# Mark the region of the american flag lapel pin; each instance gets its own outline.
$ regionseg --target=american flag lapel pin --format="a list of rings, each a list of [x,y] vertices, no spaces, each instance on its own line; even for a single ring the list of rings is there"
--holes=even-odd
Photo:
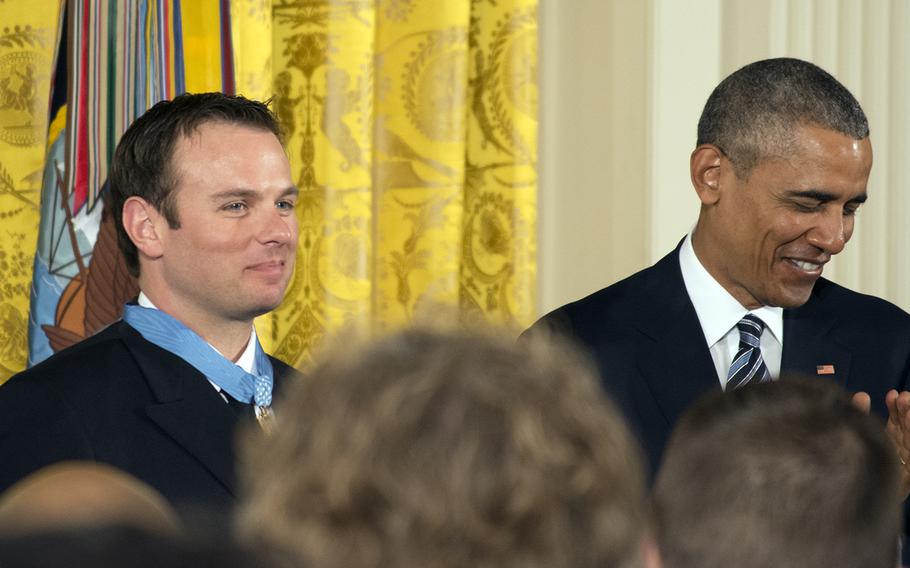
[[[835,369],[834,365],[830,364],[824,365],[816,365],[816,373],[819,375],[831,375],[835,374]]]

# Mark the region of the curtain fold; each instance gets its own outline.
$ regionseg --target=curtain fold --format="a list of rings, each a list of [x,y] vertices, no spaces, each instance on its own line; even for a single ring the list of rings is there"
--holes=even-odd
[[[273,59],[275,107],[288,133],[288,149],[301,193],[299,211],[301,238],[295,277],[283,306],[259,325],[277,355],[294,364],[303,364],[326,335],[348,328],[378,332],[421,319],[452,317],[520,328],[533,320],[536,297],[537,2],[529,0],[449,0],[445,2],[388,1],[375,2],[274,2]]]
[[[33,258],[37,236],[42,178],[48,127],[48,108],[51,82],[55,61],[54,55],[59,33],[59,14],[62,0],[36,0],[28,2],[0,2],[0,130],[0,382],[24,367],[27,355],[28,310]]]

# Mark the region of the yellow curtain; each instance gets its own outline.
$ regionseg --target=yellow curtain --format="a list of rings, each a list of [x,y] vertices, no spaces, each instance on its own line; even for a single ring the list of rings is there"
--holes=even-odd
[[[237,92],[255,100],[268,100],[272,95],[272,21],[271,4],[269,0],[232,0],[230,7],[232,44],[235,55],[235,78]]]
[[[39,206],[48,121],[47,112],[55,42],[57,38],[61,0],[32,0],[28,2],[0,2],[0,124],[0,383],[24,367],[27,356],[27,329],[29,293],[39,217]]]
[[[273,106],[282,122],[288,151],[299,189],[300,237],[295,275],[282,307],[256,322],[265,347],[291,364],[304,364],[326,336],[347,328],[380,332],[438,312],[467,321],[480,320],[519,329],[534,318],[536,269],[536,177],[537,147],[536,0],[232,0],[230,8],[235,80],[238,92],[257,99],[273,98]],[[25,366],[29,292],[47,128],[48,95],[62,0],[33,0],[27,4],[0,1],[0,213],[0,383]],[[188,92],[217,89],[222,70],[211,40],[220,34],[218,23],[196,2],[181,2]]]
[[[187,92],[194,93],[217,91],[221,88],[222,82],[221,55],[218,42],[220,34],[220,21],[217,16],[218,7],[213,0],[209,2],[186,1],[180,2],[184,57],[184,68]]]
[[[534,318],[536,270],[537,46],[536,0],[401,0],[359,1],[273,0],[271,7],[271,66],[274,107],[283,123],[288,151],[301,193],[299,203],[300,237],[295,275],[283,306],[256,323],[267,349],[296,366],[305,363],[326,335],[350,327],[368,331],[389,329],[439,311],[468,321],[481,320],[518,329]],[[256,51],[250,64],[243,63],[246,52],[238,48],[238,84],[245,68],[253,79],[245,86],[258,96],[262,91],[254,76],[268,56]],[[255,18],[263,1],[238,0],[231,16]]]

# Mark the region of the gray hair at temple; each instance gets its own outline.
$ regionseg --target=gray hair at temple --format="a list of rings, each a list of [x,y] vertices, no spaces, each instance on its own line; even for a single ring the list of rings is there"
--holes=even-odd
[[[719,148],[733,164],[737,177],[747,179],[753,168],[765,158],[786,156],[791,148],[793,127],[811,125],[835,131],[859,141],[869,136],[868,120],[859,103],[849,90],[830,74],[814,64],[802,60],[789,58],[776,58],[755,62],[745,66],[725,78],[714,90],[708,99],[698,124],[697,146],[711,144]]]

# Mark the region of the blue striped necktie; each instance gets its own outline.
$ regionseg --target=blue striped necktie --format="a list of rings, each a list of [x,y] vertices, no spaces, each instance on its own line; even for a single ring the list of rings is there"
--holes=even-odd
[[[764,326],[762,320],[751,314],[747,314],[737,324],[740,336],[739,349],[730,367],[727,377],[727,389],[736,389],[751,383],[762,383],[770,380],[770,374],[763,360],[760,347],[760,340]]]

